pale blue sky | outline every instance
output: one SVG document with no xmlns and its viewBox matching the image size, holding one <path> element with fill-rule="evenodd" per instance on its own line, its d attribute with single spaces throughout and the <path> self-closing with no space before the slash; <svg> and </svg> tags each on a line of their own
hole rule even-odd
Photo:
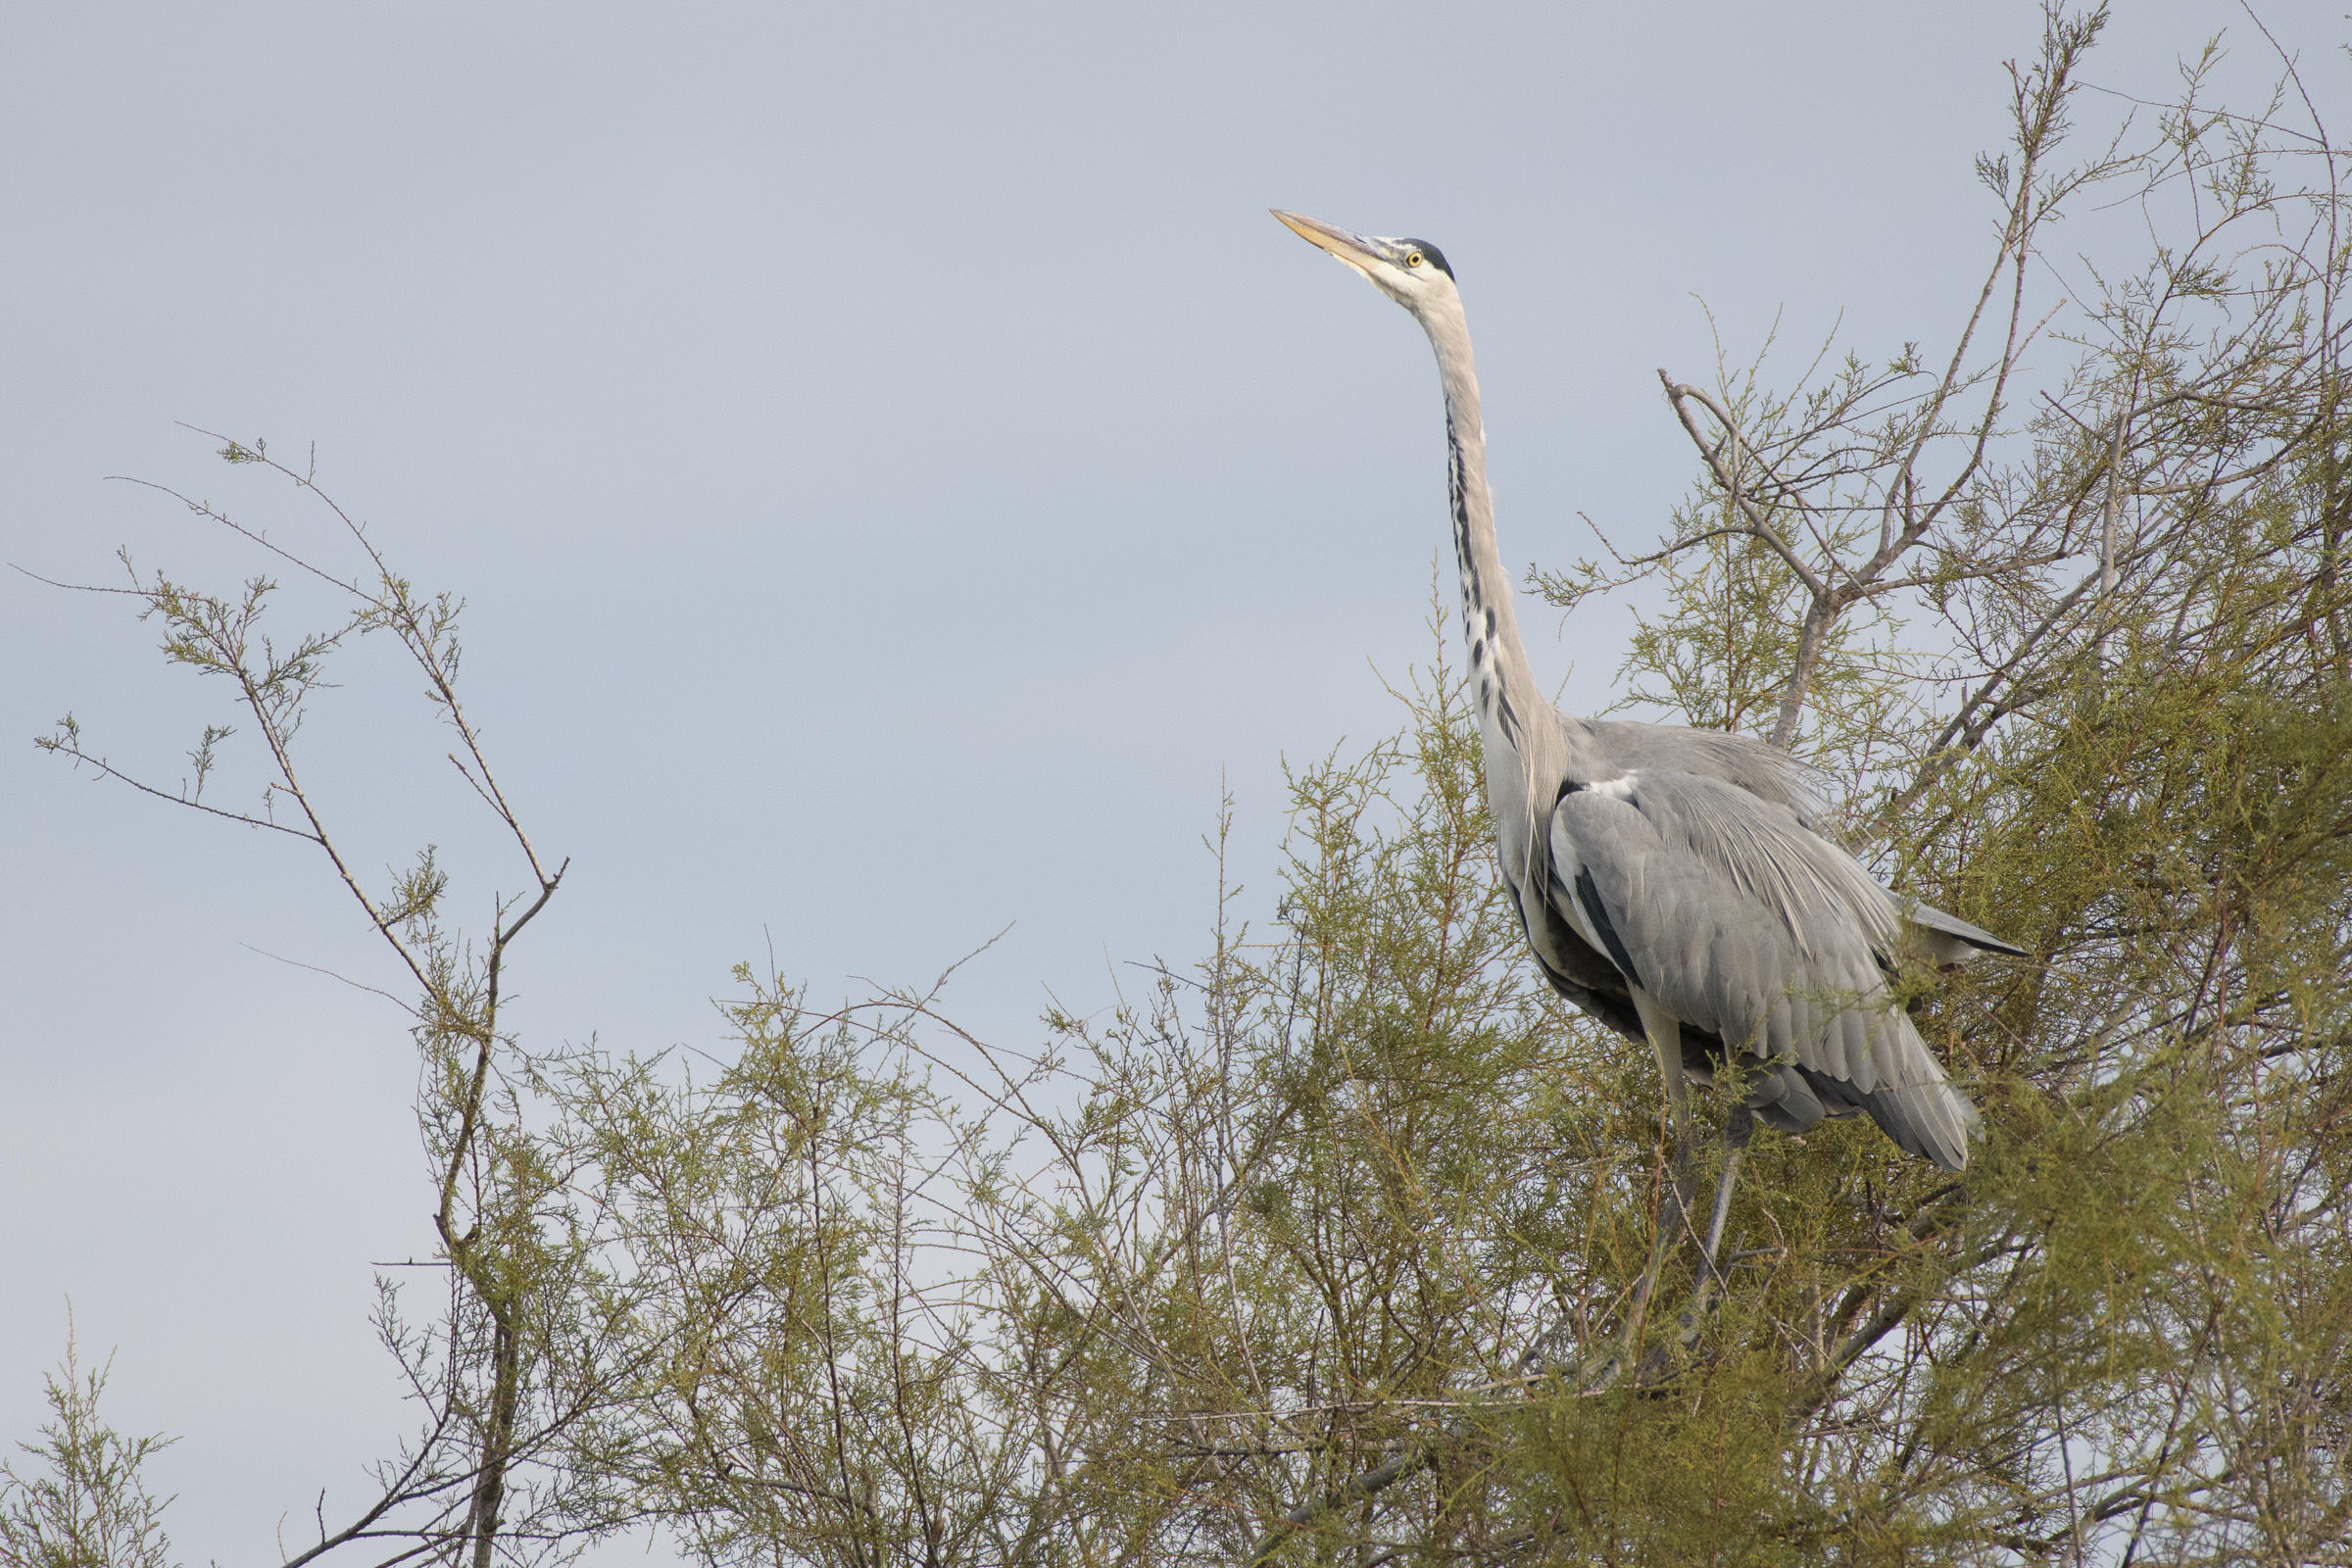
<svg viewBox="0 0 2352 1568">
<path fill-rule="evenodd" d="M 1262 914 L 1281 822 L 1281 764 L 1396 722 L 1377 678 L 1421 657 L 1431 560 L 1445 541 L 1437 384 L 1411 321 L 1272 221 L 1269 205 L 1441 244 L 1461 279 L 1482 360 L 1505 558 L 1557 560 L 1591 549 L 1579 511 L 1634 543 L 1653 538 L 1691 467 L 1653 372 L 1709 373 L 1708 303 L 1731 345 L 1816 342 L 1838 316 L 1865 353 L 1950 330 L 1989 236 L 1970 159 L 2001 136 L 2002 58 L 2034 47 L 2034 6 L 1344 4 L 1340 6 L 18 6 L 0 30 L 2 560 L 53 577 L 100 578 L 122 544 L 144 564 L 222 579 L 254 566 L 125 473 L 211 496 L 294 541 L 321 538 L 280 489 L 224 468 L 178 419 L 318 454 L 318 475 L 416 578 L 469 598 L 472 699 L 516 802 L 572 877 L 520 956 L 518 1024 L 532 1039 L 712 1045 L 729 964 L 765 952 L 829 995 L 858 976 L 916 981 L 1011 923 L 953 995 L 963 1015 L 1017 1038 L 1053 993 L 1080 1011 L 1104 1004 L 1123 963 L 1198 953 L 1215 890 L 1202 846 L 1223 783 L 1237 798 L 1236 859 Z M 70 707 L 111 757 L 169 778 L 220 695 L 162 666 L 121 606 L 0 579 L 7 1023 L 0 1035 L 0 1439 L 29 1432 L 71 1295 L 88 1350 L 117 1347 L 115 1413 L 185 1439 L 157 1465 L 184 1558 L 256 1561 L 326 1486 L 330 1514 L 404 1417 L 365 1324 L 369 1263 L 428 1247 L 401 1020 L 380 1003 L 261 953 L 392 983 L 325 868 L 282 844 L 84 783 L 25 743 Z M 516 879 L 491 859 L 400 673 L 365 653 L 307 733 L 318 780 L 371 866 L 433 839 L 459 858 L 468 911 Z M 2131 4 L 2090 75 L 2146 92 L 2234 6 Z M 1536 662 L 1580 705 L 1605 702 L 1627 625 L 1620 606 L 1565 627 L 1539 606 L 1527 614 Z M 2268 11 L 2316 54 L 2341 39 L 2333 6 Z M 232 762 L 215 788 L 250 796 L 258 775 Z"/>
</svg>

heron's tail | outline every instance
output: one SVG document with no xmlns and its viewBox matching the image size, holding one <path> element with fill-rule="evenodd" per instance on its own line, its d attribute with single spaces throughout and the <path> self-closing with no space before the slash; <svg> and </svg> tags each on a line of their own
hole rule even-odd
<svg viewBox="0 0 2352 1568">
<path fill-rule="evenodd" d="M 1923 1043 L 1914 1037 L 1913 1061 L 1926 1068 L 1908 1075 L 1916 1081 L 1897 1084 L 1883 1083 L 1867 1093 L 1847 1082 L 1811 1069 L 1797 1068 L 1831 1115 L 1865 1112 L 1902 1151 L 1931 1160 L 1947 1171 L 1960 1172 L 1968 1168 L 1970 1135 L 1982 1127 L 1982 1117 L 1968 1098 L 1948 1081 Z"/>
</svg>

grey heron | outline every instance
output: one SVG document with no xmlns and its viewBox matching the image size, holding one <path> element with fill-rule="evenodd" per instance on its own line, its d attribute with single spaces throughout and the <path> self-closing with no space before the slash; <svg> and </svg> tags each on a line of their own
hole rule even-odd
<svg viewBox="0 0 2352 1568">
<path fill-rule="evenodd" d="M 1512 589 L 1496 549 L 1478 385 L 1461 298 L 1446 257 L 1425 240 L 1364 236 L 1280 210 L 1281 221 L 1350 268 L 1415 316 L 1435 349 L 1444 392 L 1453 545 L 1500 867 L 1537 963 L 1553 989 L 1615 1031 L 1649 1044 L 1657 1058 L 1677 1149 L 1688 1151 L 1688 1080 L 1711 1084 L 1723 1072 L 1743 1091 L 1714 1228 L 1718 1230 L 1748 1113 L 1785 1132 L 1801 1133 L 1826 1118 L 1866 1113 L 1901 1149 L 1954 1172 L 1966 1168 L 1979 1114 L 1933 1055 L 1888 985 L 1906 956 L 1941 965 L 2018 949 L 1971 923 L 1886 890 L 1821 829 L 1820 806 L 1796 760 L 1775 746 L 1734 734 L 1563 714 L 1535 683 L 1516 624 Z"/>
</svg>

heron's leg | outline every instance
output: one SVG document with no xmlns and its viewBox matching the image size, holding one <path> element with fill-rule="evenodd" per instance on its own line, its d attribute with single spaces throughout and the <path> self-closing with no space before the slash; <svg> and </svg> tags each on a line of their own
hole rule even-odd
<svg viewBox="0 0 2352 1568">
<path fill-rule="evenodd" d="M 1709 1277 L 1717 1277 L 1716 1262 L 1730 1203 L 1744 1150 L 1752 1134 L 1754 1123 L 1753 1112 L 1745 1105 L 1736 1105 L 1727 1118 L 1722 1137 L 1724 1148 L 1723 1165 L 1703 1250 Z"/>
<path fill-rule="evenodd" d="M 1659 1065 L 1672 1129 L 1678 1143 L 1686 1136 L 1689 1122 L 1689 1098 L 1682 1058 L 1680 1021 L 1655 1002 L 1643 989 L 1635 986 L 1630 994 Z"/>
<path fill-rule="evenodd" d="M 1690 1155 L 1689 1097 L 1682 1063 L 1679 1021 L 1658 1004 L 1642 989 L 1636 986 L 1631 995 L 1658 1061 L 1666 1099 L 1671 1150 L 1668 1178 L 1647 1265 L 1631 1302 L 1626 1330 L 1629 1347 L 1638 1338 L 1644 1314 L 1668 1255 L 1688 1225 Z"/>
<path fill-rule="evenodd" d="M 1736 1105 L 1727 1119 L 1723 1134 L 1723 1163 L 1708 1228 L 1702 1245 L 1703 1268 L 1690 1302 L 1678 1317 L 1681 1347 L 1686 1350 L 1695 1344 L 1699 1323 L 1711 1304 L 1714 1292 L 1723 1281 L 1718 1259 L 1730 1204 L 1743 1153 L 1754 1126 L 1753 1113 L 1746 1105 Z"/>
</svg>

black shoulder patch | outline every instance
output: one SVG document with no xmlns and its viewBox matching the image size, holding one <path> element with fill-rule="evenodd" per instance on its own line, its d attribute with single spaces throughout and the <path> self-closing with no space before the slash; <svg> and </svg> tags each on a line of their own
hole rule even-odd
<svg viewBox="0 0 2352 1568">
<path fill-rule="evenodd" d="M 1607 955 L 1627 980 L 1636 985 L 1643 983 L 1607 912 L 1589 868 L 1579 868 L 1573 892 L 1604 943 Z"/>
<path fill-rule="evenodd" d="M 1426 241 L 1418 239 L 1408 239 L 1404 242 L 1409 246 L 1419 250 L 1428 261 L 1432 265 L 1450 278 L 1454 275 L 1443 253 L 1434 245 Z"/>
</svg>

